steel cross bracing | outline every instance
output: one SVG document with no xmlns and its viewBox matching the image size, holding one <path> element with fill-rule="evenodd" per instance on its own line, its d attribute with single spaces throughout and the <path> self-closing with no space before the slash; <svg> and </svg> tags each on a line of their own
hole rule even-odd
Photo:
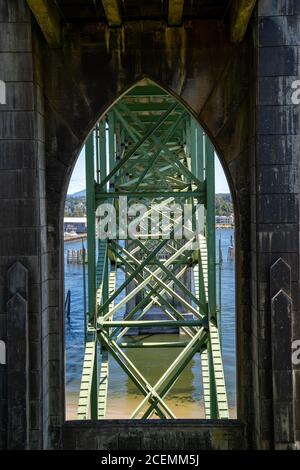
<svg viewBox="0 0 300 470">
<path fill-rule="evenodd" d="M 206 418 L 218 419 L 229 418 L 218 325 L 218 312 L 216 300 L 216 275 L 214 190 L 214 149 L 203 131 L 187 111 L 174 98 L 150 81 L 144 80 L 121 98 L 98 124 L 86 143 L 87 212 L 88 230 L 88 309 L 85 353 L 78 412 L 78 419 L 106 419 L 109 378 L 109 360 L 112 356 L 144 396 L 143 400 L 128 418 L 150 418 L 155 415 L 161 419 L 177 418 L 165 398 L 185 368 L 196 354 L 200 353 Z M 165 348 L 178 348 L 178 357 L 153 386 L 146 380 L 143 370 L 138 370 L 125 351 L 132 347 L 141 349 L 150 348 Z M 179 341 L 154 342 L 125 339 L 131 328 L 167 328 L 171 326 L 180 328 L 185 338 Z M 100 221 L 99 209 L 104 204 L 114 208 L 106 223 L 117 222 L 115 233 L 104 239 L 96 233 L 96 222 Z M 139 217 L 138 237 L 126 232 L 132 220 L 130 209 L 132 203 L 145 205 L 146 209 Z M 158 307 L 163 316 L 159 321 L 151 318 L 152 307 Z M 184 219 L 179 209 L 189 203 L 190 211 Z M 117 287 L 117 272 L 125 273 L 124 283 Z M 186 283 L 185 276 L 192 277 L 191 286 Z"/>
</svg>

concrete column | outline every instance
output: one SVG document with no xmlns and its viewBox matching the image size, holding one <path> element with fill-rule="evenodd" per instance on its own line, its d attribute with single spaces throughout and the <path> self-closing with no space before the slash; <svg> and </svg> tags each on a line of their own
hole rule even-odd
<svg viewBox="0 0 300 470">
<path fill-rule="evenodd" d="M 17 326 L 17 319 L 10 313 L 21 306 L 25 311 L 25 304 L 19 297 L 6 306 L 6 302 L 10 299 L 5 279 L 7 271 L 16 262 L 21 263 L 28 271 L 27 321 L 28 325 L 28 367 L 26 388 L 28 392 L 28 409 L 26 413 L 28 420 L 28 448 L 38 448 L 42 447 L 42 349 L 41 345 L 42 323 L 42 281 L 47 277 L 47 267 L 41 255 L 46 250 L 44 222 L 45 218 L 44 177 L 44 159 L 43 100 L 41 90 L 38 84 L 41 79 L 37 65 L 39 53 L 37 49 L 39 33 L 35 33 L 35 41 L 32 40 L 32 30 L 35 26 L 25 0 L 0 0 L 0 80 L 4 81 L 6 86 L 6 104 L 0 105 L 0 211 L 2 215 L 0 223 L 0 340 L 8 341 L 7 322 L 12 335 L 14 318 Z M 0 408 L 4 418 L 0 415 L 0 447 L 6 447 L 7 425 L 13 418 L 9 409 L 6 417 L 7 403 L 14 399 L 9 386 L 7 395 L 7 378 L 11 373 L 12 362 L 8 361 L 7 365 L 0 365 Z M 15 369 L 19 365 L 14 363 Z"/>
<path fill-rule="evenodd" d="M 289 265 L 280 258 L 271 266 L 270 273 L 271 318 L 272 363 L 273 387 L 273 431 L 274 445 L 275 449 L 279 449 L 294 448 L 295 434 L 294 403 L 294 389 L 292 363 L 292 358 L 291 354 L 287 354 L 291 347 L 292 339 L 292 319 L 293 305 L 291 297 L 291 269 Z"/>
<path fill-rule="evenodd" d="M 254 428 L 255 445 L 260 448 L 274 448 L 274 431 L 273 426 L 275 415 L 280 413 L 273 401 L 274 391 L 272 360 L 276 362 L 276 345 L 272 343 L 278 335 L 272 337 L 271 331 L 277 328 L 278 317 L 274 312 L 273 325 L 271 321 L 270 288 L 270 267 L 281 257 L 291 268 L 291 303 L 283 315 L 289 316 L 289 308 L 293 327 L 293 334 L 299 337 L 299 301 L 300 297 L 299 280 L 299 152 L 300 148 L 299 127 L 299 107 L 292 103 L 292 84 L 298 78 L 299 68 L 299 47 L 300 43 L 299 22 L 300 5 L 297 1 L 283 0 L 279 1 L 261 0 L 258 5 L 255 29 L 257 69 L 255 121 L 256 132 L 253 151 L 254 155 L 252 170 L 252 276 L 253 280 L 252 289 L 253 309 L 252 307 L 253 360 L 254 364 L 253 371 L 255 418 Z M 292 354 L 291 344 L 284 353 L 287 361 Z M 276 422 L 277 432 L 286 425 L 282 422 Z M 291 400 L 293 393 L 291 388 L 287 393 Z"/>
<path fill-rule="evenodd" d="M 7 304 L 7 367 L 8 419 L 7 446 L 9 450 L 27 450 L 29 443 L 29 367 L 28 326 L 28 271 L 21 263 L 17 262 L 8 271 L 8 294 L 10 298 Z"/>
</svg>

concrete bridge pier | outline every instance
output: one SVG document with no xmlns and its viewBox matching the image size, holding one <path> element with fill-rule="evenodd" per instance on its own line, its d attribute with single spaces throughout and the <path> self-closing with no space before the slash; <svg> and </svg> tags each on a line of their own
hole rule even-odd
<svg viewBox="0 0 300 470">
<path fill-rule="evenodd" d="M 224 17 L 227 2 L 211 2 L 210 18 L 200 9 L 196 16 L 189 16 L 186 7 L 176 25 L 158 13 L 148 18 L 116 17 L 117 23 L 95 10 L 92 22 L 85 10 L 67 10 L 62 0 L 59 9 L 48 1 L 0 0 L 0 80 L 5 83 L 6 99 L 0 106 L 0 341 L 4 341 L 9 359 L 0 365 L 0 448 L 61 449 L 112 449 L 155 448 L 159 449 L 300 448 L 300 363 L 292 362 L 293 342 L 300 340 L 299 229 L 299 201 L 300 109 L 295 93 L 300 69 L 300 4 L 298 0 L 234 1 Z M 64 339 L 63 212 L 65 195 L 74 164 L 85 140 L 97 121 L 120 96 L 143 77 L 148 77 L 164 87 L 184 104 L 207 132 L 219 154 L 233 194 L 236 226 L 237 372 L 238 420 L 217 422 L 168 422 L 164 424 L 120 422 L 65 422 Z M 12 362 L 10 353 L 18 344 L 19 349 Z M 249 3 L 255 4 L 252 14 Z"/>
</svg>

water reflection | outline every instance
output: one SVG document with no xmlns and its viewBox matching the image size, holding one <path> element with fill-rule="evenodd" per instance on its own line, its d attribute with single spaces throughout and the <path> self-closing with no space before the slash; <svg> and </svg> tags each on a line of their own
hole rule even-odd
<svg viewBox="0 0 300 470">
<path fill-rule="evenodd" d="M 65 331 L 66 353 L 66 359 L 67 419 L 76 419 L 77 406 L 84 349 L 82 269 L 80 266 L 66 264 L 66 249 L 80 249 L 81 243 L 66 244 L 65 253 L 65 290 L 71 289 L 72 293 L 71 306 L 71 319 L 66 321 Z M 223 257 L 222 280 L 222 343 L 225 377 L 231 417 L 235 417 L 236 395 L 235 299 L 235 283 L 234 262 L 227 259 L 227 251 L 233 231 L 229 230 L 217 231 L 217 241 L 221 234 Z M 204 417 L 203 404 L 203 394 L 201 372 L 200 355 L 196 354 L 190 364 L 186 367 L 165 399 L 167 404 L 178 418 L 185 418 L 196 419 Z M 110 359 L 108 404 L 107 418 L 115 418 L 122 419 L 128 418 L 144 397 L 112 357 Z M 153 386 L 180 353 L 181 349 L 177 348 L 172 349 L 158 348 L 156 349 L 126 349 L 125 352 L 135 365 L 143 374 L 152 386 Z M 142 337 L 147 341 L 155 342 L 164 341 L 185 341 L 185 335 L 154 335 Z M 117 282 L 118 287 L 124 280 L 124 274 L 119 272 Z M 116 318 L 122 318 L 125 312 L 120 310 Z M 117 301 L 122 300 L 124 293 L 118 297 Z"/>
</svg>

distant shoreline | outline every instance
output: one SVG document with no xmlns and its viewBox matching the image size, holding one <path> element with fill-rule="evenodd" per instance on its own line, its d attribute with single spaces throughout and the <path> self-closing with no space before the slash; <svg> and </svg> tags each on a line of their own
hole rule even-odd
<svg viewBox="0 0 300 470">
<path fill-rule="evenodd" d="M 70 236 L 65 236 L 64 239 L 64 243 L 70 243 L 76 241 L 85 240 L 87 238 L 87 234 L 82 234 L 84 235 Z"/>
<path fill-rule="evenodd" d="M 83 235 L 71 236 L 65 236 L 64 239 L 64 243 L 70 243 L 87 239 L 87 234 L 81 234 Z M 216 224 L 216 229 L 234 229 L 234 225 L 230 224 Z"/>
<path fill-rule="evenodd" d="M 234 229 L 234 225 L 230 224 L 216 224 L 216 229 Z"/>
</svg>

